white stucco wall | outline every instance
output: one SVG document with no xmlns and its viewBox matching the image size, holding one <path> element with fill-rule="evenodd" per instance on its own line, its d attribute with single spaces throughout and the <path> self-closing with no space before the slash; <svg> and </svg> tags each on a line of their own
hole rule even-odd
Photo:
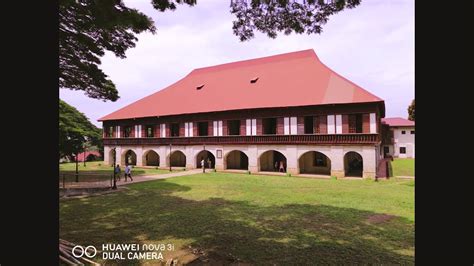
<svg viewBox="0 0 474 266">
<path fill-rule="evenodd" d="M 396 127 L 398 128 L 393 128 L 394 146 L 393 144 L 393 153 L 392 153 L 394 157 L 405 158 L 414 158 L 415 156 L 415 134 L 411 134 L 411 131 L 413 131 L 416 129 L 413 127 Z M 406 154 L 400 154 L 400 147 L 405 147 L 406 149 Z M 405 131 L 405 134 L 402 134 L 402 131 Z"/>
<path fill-rule="evenodd" d="M 249 162 L 249 171 L 254 172 L 258 172 L 260 168 L 260 156 L 267 151 L 274 150 L 283 154 L 287 160 L 287 172 L 294 174 L 299 174 L 299 158 L 307 152 L 312 151 L 320 152 L 327 156 L 331 162 L 331 175 L 340 177 L 344 177 L 344 155 L 349 152 L 357 152 L 363 157 L 363 177 L 375 177 L 376 170 L 379 153 L 378 146 L 372 145 L 359 146 L 353 145 L 327 145 L 323 146 L 313 145 L 206 145 L 205 149 L 212 153 L 216 159 L 215 166 L 217 170 L 223 170 L 225 167 L 224 159 L 228 153 L 234 150 L 238 150 L 243 152 L 248 156 Z M 131 150 L 136 153 L 137 161 L 137 166 L 143 166 L 143 154 L 150 150 L 156 151 L 160 158 L 160 167 L 165 168 L 169 167 L 169 157 L 170 151 L 169 146 L 117 146 L 116 159 L 118 163 L 123 164 L 124 156 L 127 150 Z M 196 156 L 205 148 L 201 145 L 192 145 L 188 146 L 172 146 L 172 151 L 180 150 L 186 155 L 186 168 L 191 169 L 196 168 Z M 113 160 L 109 154 L 112 147 L 104 146 L 104 158 L 107 163 L 112 164 Z M 221 150 L 222 154 L 221 158 L 217 158 L 217 150 Z"/>
</svg>

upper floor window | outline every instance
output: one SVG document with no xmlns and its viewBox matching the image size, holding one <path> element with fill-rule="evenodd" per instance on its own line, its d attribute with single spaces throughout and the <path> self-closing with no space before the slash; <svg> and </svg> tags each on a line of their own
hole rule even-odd
<svg viewBox="0 0 474 266">
<path fill-rule="evenodd" d="M 154 127 L 151 125 L 147 125 L 145 129 L 145 131 L 146 137 L 151 138 L 149 137 L 154 137 Z"/>
<path fill-rule="evenodd" d="M 113 126 L 109 126 L 107 131 L 106 132 L 106 137 L 110 137 L 109 138 L 113 137 L 113 134 L 114 130 Z"/>
<path fill-rule="evenodd" d="M 209 123 L 207 122 L 199 122 L 197 123 L 198 127 L 198 136 L 208 136 L 209 134 L 208 129 Z"/>
<path fill-rule="evenodd" d="M 316 126 L 315 127 L 315 133 L 318 134 L 327 134 L 327 116 L 323 116 L 319 115 L 321 116 L 316 116 L 315 119 Z"/>
<path fill-rule="evenodd" d="M 327 115 L 327 133 L 330 134 L 335 134 L 336 132 L 335 123 L 336 125 L 335 116 L 336 115 Z"/>
<path fill-rule="evenodd" d="M 256 135 L 256 119 L 246 119 L 246 135 Z"/>
<path fill-rule="evenodd" d="M 264 118 L 263 120 L 262 118 L 263 134 L 268 135 L 272 135 L 276 134 L 276 130 L 277 126 L 276 118 Z"/>
<path fill-rule="evenodd" d="M 217 121 L 213 121 L 213 136 L 222 136 L 223 134 L 223 121 L 221 120 Z"/>
<path fill-rule="evenodd" d="M 240 120 L 230 120 L 226 123 L 228 123 L 228 135 L 240 135 L 240 127 L 241 125 Z"/>
<path fill-rule="evenodd" d="M 283 123 L 284 129 L 284 135 L 296 135 L 297 133 L 297 117 L 284 117 L 284 125 Z"/>
<path fill-rule="evenodd" d="M 338 134 L 342 134 L 342 115 L 340 114 L 336 115 L 335 116 L 335 133 Z"/>
<path fill-rule="evenodd" d="M 406 134 L 406 131 L 403 130 L 402 132 L 401 130 L 401 134 Z"/>
<path fill-rule="evenodd" d="M 377 120 L 376 122 L 377 117 L 375 113 L 370 113 L 369 116 L 369 120 L 370 122 L 369 127 L 370 133 L 377 133 Z"/>
<path fill-rule="evenodd" d="M 170 133 L 171 137 L 175 137 L 179 136 L 179 123 L 171 123 L 170 128 Z"/>
<path fill-rule="evenodd" d="M 411 135 L 415 134 L 415 132 L 413 129 L 411 132 L 410 130 L 410 134 L 413 134 Z"/>
<path fill-rule="evenodd" d="M 194 131 L 193 122 L 186 122 L 184 123 L 185 135 L 183 136 L 188 137 L 193 137 Z"/>
<path fill-rule="evenodd" d="M 304 133 L 307 134 L 313 134 L 314 132 L 314 117 L 312 116 L 308 116 L 304 117 Z"/>
<path fill-rule="evenodd" d="M 362 133 L 363 131 L 363 125 L 362 114 L 350 114 L 348 118 L 349 133 Z"/>
<path fill-rule="evenodd" d="M 128 138 L 131 137 L 132 131 L 132 127 L 130 126 L 125 126 L 124 129 L 124 138 Z"/>
<path fill-rule="evenodd" d="M 160 135 L 162 138 L 166 137 L 166 124 L 160 124 Z"/>
<path fill-rule="evenodd" d="M 400 154 L 406 154 L 406 147 L 400 147 Z"/>
</svg>

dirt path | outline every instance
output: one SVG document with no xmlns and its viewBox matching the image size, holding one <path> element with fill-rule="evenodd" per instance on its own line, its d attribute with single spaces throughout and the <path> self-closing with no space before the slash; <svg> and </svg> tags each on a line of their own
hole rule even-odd
<svg viewBox="0 0 474 266">
<path fill-rule="evenodd" d="M 195 174 L 202 173 L 202 169 L 192 169 L 194 170 L 182 171 L 174 171 L 170 173 L 144 176 L 133 176 L 133 171 L 132 174 L 133 181 L 127 178 L 126 182 L 122 175 L 121 179 L 116 181 L 117 186 L 125 186 L 130 184 L 149 181 L 161 179 L 165 179 L 180 176 L 192 175 Z M 67 188 L 89 188 L 106 187 L 110 187 L 110 180 L 105 181 L 91 182 L 87 182 L 73 183 L 67 184 Z"/>
<path fill-rule="evenodd" d="M 125 182 L 123 177 L 120 179 L 122 180 L 117 182 L 117 186 L 122 186 L 134 183 L 136 183 L 154 180 L 171 178 L 172 177 L 183 176 L 197 174 L 202 173 L 202 169 L 192 169 L 194 170 L 182 171 L 172 172 L 167 174 L 163 174 L 146 176 L 139 176 L 133 177 L 133 171 L 132 173 L 133 181 L 128 180 L 127 178 L 127 182 Z"/>
</svg>

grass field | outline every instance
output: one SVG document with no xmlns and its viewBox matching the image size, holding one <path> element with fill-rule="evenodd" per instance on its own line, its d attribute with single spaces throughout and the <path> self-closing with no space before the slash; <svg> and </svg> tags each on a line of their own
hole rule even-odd
<svg viewBox="0 0 474 266">
<path fill-rule="evenodd" d="M 399 158 L 395 158 L 394 161 L 391 162 L 394 176 L 415 176 L 415 169 L 414 171 L 415 165 L 415 159 L 406 158 L 406 159 Z"/>
<path fill-rule="evenodd" d="M 414 181 L 393 179 L 376 182 L 368 180 L 329 180 L 276 176 L 265 176 L 223 173 L 208 173 L 133 184 L 129 186 L 130 190 L 100 196 L 78 199 L 72 199 L 60 202 L 60 237 L 77 244 L 99 246 L 103 243 L 173 243 L 178 250 L 186 250 L 190 246 L 206 252 L 209 260 L 221 265 L 241 262 L 260 265 L 331 264 L 414 264 Z M 114 261 L 112 264 L 133 265 L 152 263 L 157 261 L 125 261 Z M 164 257 L 175 256 L 177 252 L 165 253 Z"/>
<path fill-rule="evenodd" d="M 86 162 L 86 166 L 85 168 L 81 162 L 78 165 L 78 169 L 80 173 L 80 178 L 84 180 L 91 181 L 109 180 L 111 175 L 113 174 L 113 167 L 106 164 L 102 161 L 97 161 L 95 162 Z M 154 175 L 158 174 L 169 173 L 169 171 L 160 169 L 152 168 L 147 168 L 133 167 L 132 172 L 132 176 L 149 175 Z M 75 179 L 75 171 L 76 163 L 64 163 L 59 165 L 59 170 L 60 174 L 66 174 L 66 180 L 71 181 Z M 121 166 L 122 172 L 122 176 L 124 172 L 124 166 Z"/>
</svg>

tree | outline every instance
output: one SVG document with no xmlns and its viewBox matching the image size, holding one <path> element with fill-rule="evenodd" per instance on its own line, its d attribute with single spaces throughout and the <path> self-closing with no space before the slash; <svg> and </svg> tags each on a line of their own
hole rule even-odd
<svg viewBox="0 0 474 266">
<path fill-rule="evenodd" d="M 347 8 L 353 8 L 360 4 L 360 0 L 304 0 L 300 1 L 294 0 L 252 0 L 250 1 L 242 0 L 231 1 L 231 13 L 236 14 L 236 21 L 233 22 L 233 28 L 234 34 L 238 36 L 242 42 L 254 38 L 254 31 L 256 30 L 266 34 L 271 38 L 276 38 L 278 32 L 282 32 L 287 35 L 293 32 L 300 34 L 304 33 L 311 34 L 320 34 L 322 31 L 322 27 L 328 20 L 329 16 L 337 13 Z"/>
<path fill-rule="evenodd" d="M 74 90 L 83 90 L 88 97 L 104 100 L 116 101 L 119 97 L 118 92 L 114 84 L 99 67 L 101 63 L 100 57 L 104 55 L 106 50 L 111 52 L 119 58 L 126 58 L 125 53 L 127 49 L 135 47 L 137 39 L 136 35 L 145 31 L 155 33 L 156 29 L 153 20 L 149 17 L 135 9 L 126 7 L 124 3 L 120 0 L 59 0 L 59 87 Z M 346 8 L 352 8 L 360 4 L 360 0 L 230 0 L 231 13 L 235 15 L 236 19 L 233 23 L 233 32 L 242 41 L 249 40 L 254 37 L 254 31 L 260 31 L 272 38 L 276 38 L 278 31 L 288 35 L 293 32 L 300 34 L 305 32 L 309 34 L 321 33 L 323 25 L 328 21 L 328 17 Z M 152 5 L 157 11 L 175 10 L 178 4 L 196 5 L 197 0 L 151 0 Z"/>
<path fill-rule="evenodd" d="M 127 8 L 121 1 L 107 0 L 100 1 L 88 0 L 60 0 L 59 7 L 59 87 L 74 90 L 84 90 L 86 95 L 92 98 L 115 101 L 119 98 L 114 84 L 98 66 L 101 62 L 99 57 L 103 56 L 105 50 L 110 51 L 120 58 L 124 58 L 126 49 L 134 46 L 137 39 L 134 34 L 147 30 L 154 32 L 155 29 L 150 18 L 134 9 Z"/>
<path fill-rule="evenodd" d="M 415 101 L 413 98 L 412 102 L 408 108 L 408 119 L 412 121 L 415 121 Z"/>
<path fill-rule="evenodd" d="M 101 134 L 102 130 L 93 125 L 86 116 L 73 107 L 61 100 L 59 100 L 59 158 L 66 157 L 72 158 L 74 155 L 77 159 L 77 154 L 82 151 L 85 143 L 88 142 L 92 145 L 101 146 Z"/>
</svg>

